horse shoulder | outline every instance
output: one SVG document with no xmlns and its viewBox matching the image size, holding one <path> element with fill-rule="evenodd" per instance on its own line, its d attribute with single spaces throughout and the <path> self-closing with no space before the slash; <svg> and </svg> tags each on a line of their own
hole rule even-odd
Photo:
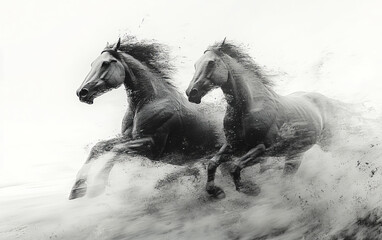
<svg viewBox="0 0 382 240">
<path fill-rule="evenodd" d="M 154 134 L 158 131 L 170 131 L 178 121 L 180 108 L 171 101 L 166 99 L 162 99 L 164 100 L 154 101 L 149 103 L 136 110 L 136 111 L 133 123 L 133 134 L 137 135 L 144 134 L 142 135 Z"/>
<path fill-rule="evenodd" d="M 247 115 L 243 119 L 243 125 L 244 137 L 246 141 L 251 145 L 256 145 L 260 143 L 264 144 L 269 145 L 268 143 L 274 141 L 269 138 L 274 136 L 274 131 L 275 121 L 277 118 L 277 109 L 271 105 L 265 104 L 265 105 L 251 109 Z"/>
</svg>

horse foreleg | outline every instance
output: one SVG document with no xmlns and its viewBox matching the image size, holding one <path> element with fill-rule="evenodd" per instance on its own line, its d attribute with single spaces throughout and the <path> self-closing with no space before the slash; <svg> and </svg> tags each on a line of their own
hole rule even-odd
<svg viewBox="0 0 382 240">
<path fill-rule="evenodd" d="M 94 197 L 99 195 L 104 192 L 105 188 L 107 184 L 110 173 L 115 164 L 115 163 L 119 161 L 119 155 L 121 154 L 117 154 L 117 155 L 113 157 L 108 159 L 108 160 L 103 166 L 100 171 L 97 175 L 94 180 L 94 184 L 90 187 L 89 194 L 90 197 Z"/>
<path fill-rule="evenodd" d="M 161 152 L 163 150 L 161 145 L 158 141 L 154 141 L 153 137 L 146 137 L 142 138 L 133 140 L 115 145 L 110 151 L 119 154 L 115 157 L 109 159 L 104 165 L 99 173 L 96 177 L 94 187 L 92 187 L 90 194 L 91 197 L 97 196 L 103 192 L 107 184 L 109 177 L 111 171 L 114 165 L 119 161 L 124 161 L 117 156 L 123 153 L 143 153 L 152 152 L 154 148 L 159 148 Z M 168 137 L 162 136 L 166 139 Z"/>
<path fill-rule="evenodd" d="M 78 198 L 85 196 L 87 189 L 87 176 L 90 168 L 90 164 L 86 163 L 85 163 L 78 173 L 76 179 L 76 181 L 71 191 L 69 196 L 69 200 L 75 199 Z"/>
<path fill-rule="evenodd" d="M 122 143 L 114 145 L 110 150 L 110 151 L 118 153 L 131 153 L 142 152 L 146 152 L 151 150 L 154 144 L 154 141 L 152 137 L 146 137 L 144 138 L 143 138 L 132 140 Z"/>
<path fill-rule="evenodd" d="M 260 144 L 258 145 L 243 156 L 235 161 L 233 165 L 233 167 L 231 171 L 231 175 L 235 184 L 236 190 L 239 191 L 249 194 L 254 194 L 254 191 L 251 186 L 245 186 L 241 181 L 241 170 L 246 167 L 249 166 L 253 165 L 263 160 L 260 156 L 265 153 L 266 148 L 264 144 Z"/>
<path fill-rule="evenodd" d="M 222 198 L 226 197 L 224 192 L 220 187 L 216 186 L 214 182 L 215 178 L 216 170 L 220 164 L 227 161 L 231 159 L 231 158 L 227 156 L 223 156 L 227 149 L 228 145 L 226 142 L 221 148 L 217 154 L 211 159 L 209 160 L 207 169 L 208 179 L 207 177 L 206 191 L 211 195 L 217 198 Z"/>
<path fill-rule="evenodd" d="M 87 188 L 87 179 L 89 171 L 92 165 L 97 158 L 104 153 L 110 151 L 113 147 L 116 144 L 121 142 L 128 141 L 124 138 L 115 138 L 106 141 L 102 141 L 98 143 L 92 148 L 90 153 L 85 163 L 78 173 L 76 178 L 76 182 L 72 188 L 69 198 L 70 200 L 73 199 L 82 197 L 86 194 Z"/>
</svg>

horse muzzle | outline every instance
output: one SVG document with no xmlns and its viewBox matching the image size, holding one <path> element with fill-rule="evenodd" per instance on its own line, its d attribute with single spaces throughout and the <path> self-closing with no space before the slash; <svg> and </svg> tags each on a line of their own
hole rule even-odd
<svg viewBox="0 0 382 240">
<path fill-rule="evenodd" d="M 194 89 L 191 89 L 191 91 L 187 92 L 186 93 L 188 97 L 189 102 L 196 103 L 196 104 L 200 104 L 201 102 L 201 96 L 199 92 L 196 88 L 192 88 Z"/>
<path fill-rule="evenodd" d="M 89 90 L 85 88 L 81 88 L 83 89 L 77 90 L 77 96 L 78 96 L 80 101 L 83 102 L 84 102 L 88 104 L 93 104 L 93 100 L 94 100 L 93 98 L 89 92 Z"/>
</svg>

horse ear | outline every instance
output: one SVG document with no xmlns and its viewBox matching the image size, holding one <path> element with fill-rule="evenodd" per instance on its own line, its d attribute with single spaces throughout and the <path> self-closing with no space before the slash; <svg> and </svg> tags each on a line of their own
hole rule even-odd
<svg viewBox="0 0 382 240">
<path fill-rule="evenodd" d="M 119 38 L 117 43 L 114 47 L 113 50 L 116 51 L 119 49 L 120 45 L 120 40 L 122 39 Z"/>
<path fill-rule="evenodd" d="M 227 37 L 225 37 L 220 46 L 223 46 L 225 44 L 226 38 Z"/>
</svg>

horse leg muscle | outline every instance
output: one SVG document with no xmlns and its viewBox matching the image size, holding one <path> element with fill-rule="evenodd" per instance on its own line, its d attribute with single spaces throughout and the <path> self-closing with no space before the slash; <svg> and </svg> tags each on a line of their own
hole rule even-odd
<svg viewBox="0 0 382 240">
<path fill-rule="evenodd" d="M 260 144 L 258 145 L 243 156 L 235 161 L 233 165 L 233 167 L 231 171 L 231 175 L 234 181 L 235 185 L 237 191 L 241 191 L 250 194 L 251 190 L 246 187 L 242 185 L 241 180 L 240 173 L 241 175 L 241 170 L 246 167 L 249 166 L 254 165 L 264 159 L 260 158 L 260 157 L 263 153 L 264 155 L 265 149 L 266 149 L 264 144 Z"/>
<path fill-rule="evenodd" d="M 287 156 L 285 160 L 284 170 L 283 172 L 284 176 L 287 175 L 291 175 L 296 173 L 301 163 L 302 158 L 302 154 L 298 154 L 291 156 Z"/>
<path fill-rule="evenodd" d="M 154 136 L 140 138 L 119 144 L 116 144 L 111 150 L 112 152 L 123 153 L 139 153 L 143 155 L 148 156 L 152 158 L 156 158 L 162 154 L 167 142 L 167 139 L 169 134 L 166 132 L 162 132 L 162 134 L 159 130 Z"/>
<path fill-rule="evenodd" d="M 211 195 L 217 198 L 224 198 L 225 194 L 223 190 L 219 187 L 215 186 L 214 182 L 215 178 L 216 170 L 221 163 L 228 161 L 231 159 L 228 155 L 222 155 L 226 152 L 228 145 L 226 142 L 221 148 L 217 154 L 211 159 L 209 160 L 207 170 L 208 177 L 206 187 L 206 191 Z"/>
<path fill-rule="evenodd" d="M 129 141 L 124 143 L 118 144 L 115 145 L 110 151 L 115 153 L 119 155 L 109 159 L 104 165 L 101 170 L 99 174 L 97 175 L 96 180 L 101 187 L 101 185 L 105 186 L 108 180 L 111 171 L 116 162 L 118 162 L 118 158 L 117 156 L 124 153 L 133 153 L 146 151 L 150 149 L 152 144 L 153 144 L 153 141 L 151 137 L 146 137 L 148 138 L 143 138 Z"/>
</svg>

